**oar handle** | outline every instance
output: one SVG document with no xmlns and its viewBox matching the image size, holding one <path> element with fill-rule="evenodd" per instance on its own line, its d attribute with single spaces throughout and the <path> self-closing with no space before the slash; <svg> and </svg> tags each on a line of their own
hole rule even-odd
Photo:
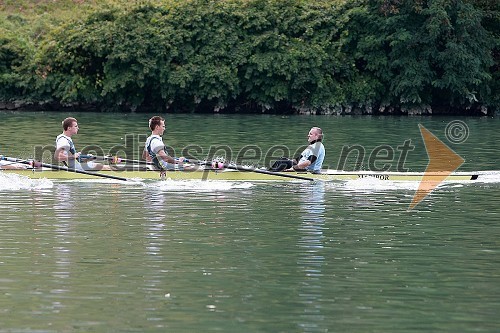
<svg viewBox="0 0 500 333">
<path fill-rule="evenodd" d="M 82 162 L 82 160 L 94 160 L 98 158 L 98 157 L 91 154 L 85 155 L 83 155 L 81 154 L 78 159 L 79 162 Z"/>
</svg>

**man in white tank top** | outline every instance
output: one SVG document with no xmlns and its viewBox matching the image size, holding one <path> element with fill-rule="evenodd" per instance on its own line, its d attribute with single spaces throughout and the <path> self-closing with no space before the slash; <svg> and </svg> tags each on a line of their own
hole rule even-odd
<svg viewBox="0 0 500 333">
<path fill-rule="evenodd" d="M 99 163 L 95 163 L 86 159 L 80 158 L 81 152 L 77 152 L 71 137 L 78 133 L 79 128 L 76 118 L 68 117 L 62 121 L 63 132 L 56 137 L 56 150 L 53 157 L 59 162 L 61 162 L 69 168 L 79 170 L 91 170 L 95 171 L 102 170 L 112 170 L 108 165 L 103 165 Z"/>
<path fill-rule="evenodd" d="M 162 171 L 175 169 L 175 165 L 176 163 L 181 170 L 183 167 L 184 156 L 177 159 L 168 155 L 165 148 L 162 138 L 162 136 L 165 130 L 165 119 L 159 116 L 154 116 L 149 121 L 149 126 L 152 132 L 145 142 L 145 146 L 142 157 L 147 161 L 153 163 L 153 169 Z"/>
</svg>

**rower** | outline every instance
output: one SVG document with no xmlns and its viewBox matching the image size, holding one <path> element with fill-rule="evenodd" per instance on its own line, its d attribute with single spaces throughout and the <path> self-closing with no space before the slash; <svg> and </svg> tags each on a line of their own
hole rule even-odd
<svg viewBox="0 0 500 333">
<path fill-rule="evenodd" d="M 313 173 L 320 173 L 326 152 L 323 143 L 322 144 L 323 133 L 320 127 L 312 127 L 308 134 L 308 142 L 309 144 L 299 157 L 292 159 L 284 157 L 275 162 L 269 170 L 274 172 L 285 171 L 307 171 Z"/>
<path fill-rule="evenodd" d="M 93 157 L 91 155 L 81 156 L 81 152 L 77 152 L 74 144 L 72 140 L 72 136 L 78 134 L 79 128 L 76 118 L 68 117 L 62 121 L 63 132 L 56 137 L 56 149 L 54 153 L 54 158 L 59 162 L 61 162 L 70 169 L 81 170 L 112 170 L 108 165 L 103 165 L 89 160 Z"/>
<path fill-rule="evenodd" d="M 165 119 L 159 116 L 155 116 L 149 119 L 149 127 L 151 131 L 151 135 L 146 140 L 142 156 L 147 162 L 151 162 L 152 164 L 148 166 L 152 169 L 161 171 L 160 175 L 164 177 L 167 170 L 181 169 L 185 169 L 183 163 L 185 159 L 184 157 L 176 158 L 172 157 L 167 153 L 165 145 L 163 142 L 162 136 L 165 130 Z"/>
</svg>

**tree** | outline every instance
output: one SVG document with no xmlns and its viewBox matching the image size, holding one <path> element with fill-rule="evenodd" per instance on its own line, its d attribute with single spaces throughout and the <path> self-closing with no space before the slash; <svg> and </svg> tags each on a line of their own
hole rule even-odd
<svg viewBox="0 0 500 333">
<path fill-rule="evenodd" d="M 387 91 L 388 99 L 379 98 L 385 103 L 405 107 L 417 105 L 431 105 L 439 107 L 454 107 L 469 108 L 482 104 L 490 99 L 492 79 L 490 68 L 493 64 L 492 54 L 494 42 L 493 35 L 482 26 L 484 12 L 468 0 L 435 0 L 431 1 L 419 0 L 385 0 L 383 1 L 362 1 L 354 5 L 351 10 L 350 28 L 358 34 L 348 41 L 359 71 L 370 71 Z"/>
</svg>

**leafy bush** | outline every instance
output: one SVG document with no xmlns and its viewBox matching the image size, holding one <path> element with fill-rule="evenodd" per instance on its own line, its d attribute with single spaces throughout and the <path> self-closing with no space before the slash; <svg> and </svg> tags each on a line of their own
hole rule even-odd
<svg viewBox="0 0 500 333">
<path fill-rule="evenodd" d="M 499 39 L 498 8 L 490 1 L 450 0 L 365 0 L 345 1 L 267 0 L 237 0 L 137 1 L 133 4 L 119 0 L 105 2 L 64 0 L 57 10 L 48 1 L 39 1 L 41 6 L 29 6 L 30 2 L 18 1 L 27 14 L 14 14 L 5 9 L 0 29 L 0 99 L 5 101 L 17 99 L 26 102 L 55 102 L 71 106 L 89 105 L 104 110 L 163 110 L 197 112 L 215 111 L 236 112 L 307 112 L 316 113 L 381 112 L 388 109 L 404 112 L 410 108 L 448 112 L 452 110 L 496 110 L 499 105 L 498 43 Z M 70 8 L 77 5 L 84 9 L 82 16 L 75 16 Z M 15 1 L 7 1 L 3 6 L 16 8 Z"/>
</svg>

